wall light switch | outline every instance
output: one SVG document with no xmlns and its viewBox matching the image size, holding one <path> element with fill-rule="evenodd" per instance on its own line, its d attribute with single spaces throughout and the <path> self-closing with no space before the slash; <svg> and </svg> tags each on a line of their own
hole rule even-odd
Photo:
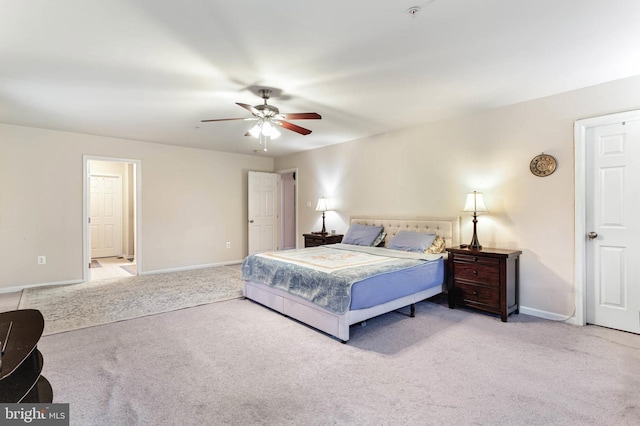
<svg viewBox="0 0 640 426">
<path fill-rule="evenodd" d="M 39 265 L 43 265 L 46 264 L 46 256 L 38 256 L 37 258 L 37 262 Z"/>
<path fill-rule="evenodd" d="M 311 208 L 312 206 L 312 205 L 311 201 L 306 201 L 306 206 L 307 208 Z"/>
</svg>

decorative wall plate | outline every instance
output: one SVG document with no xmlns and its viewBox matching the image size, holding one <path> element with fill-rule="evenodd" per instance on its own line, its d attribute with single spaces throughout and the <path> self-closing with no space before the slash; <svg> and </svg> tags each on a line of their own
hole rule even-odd
<svg viewBox="0 0 640 426">
<path fill-rule="evenodd" d="M 557 164 L 556 160 L 553 156 L 543 153 L 536 156 L 531 160 L 530 165 L 530 171 L 535 175 L 541 177 L 549 176 L 556 170 Z"/>
</svg>

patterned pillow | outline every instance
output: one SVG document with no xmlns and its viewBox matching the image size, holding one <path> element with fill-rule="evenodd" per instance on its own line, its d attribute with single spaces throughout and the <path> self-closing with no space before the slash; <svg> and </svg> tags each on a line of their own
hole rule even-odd
<svg viewBox="0 0 640 426">
<path fill-rule="evenodd" d="M 445 250 L 445 239 L 437 235 L 434 241 L 430 247 L 424 252 L 430 254 L 434 254 L 443 253 Z"/>
<path fill-rule="evenodd" d="M 384 244 L 384 240 L 387 234 L 384 232 L 380 232 L 380 234 L 379 234 L 371 245 L 371 246 L 376 247 L 377 247 Z"/>
</svg>

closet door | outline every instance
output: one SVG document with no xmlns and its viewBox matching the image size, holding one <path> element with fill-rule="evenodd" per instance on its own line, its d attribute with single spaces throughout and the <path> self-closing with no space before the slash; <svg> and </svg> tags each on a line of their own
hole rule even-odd
<svg viewBox="0 0 640 426">
<path fill-rule="evenodd" d="M 640 210 L 640 119 L 596 126 L 587 130 L 586 141 L 586 221 L 587 309 L 586 322 L 640 334 L 640 243 L 640 222 L 637 215 Z"/>
</svg>

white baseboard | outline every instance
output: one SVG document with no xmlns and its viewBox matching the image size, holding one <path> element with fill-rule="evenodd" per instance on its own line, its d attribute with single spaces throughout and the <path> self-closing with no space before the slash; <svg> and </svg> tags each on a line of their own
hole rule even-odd
<svg viewBox="0 0 640 426">
<path fill-rule="evenodd" d="M 139 275 L 149 275 L 165 273 L 172 272 L 176 272 L 193 270 L 230 265 L 239 264 L 243 262 L 243 260 L 236 260 L 234 261 L 220 262 L 216 263 L 196 265 L 184 267 L 170 268 L 168 269 L 156 270 L 140 272 Z"/>
<path fill-rule="evenodd" d="M 537 317 L 555 321 L 559 321 L 577 325 L 575 321 L 574 311 L 570 316 L 562 315 L 556 313 L 523 306 L 520 306 L 519 311 L 520 313 Z"/>
<path fill-rule="evenodd" d="M 81 279 L 77 280 L 73 280 L 53 282 L 41 283 L 33 284 L 22 286 L 16 286 L 12 287 L 0 288 L 0 294 L 18 292 L 28 288 L 35 288 L 40 287 L 53 286 L 73 284 L 77 284 L 85 282 Z"/>
</svg>

